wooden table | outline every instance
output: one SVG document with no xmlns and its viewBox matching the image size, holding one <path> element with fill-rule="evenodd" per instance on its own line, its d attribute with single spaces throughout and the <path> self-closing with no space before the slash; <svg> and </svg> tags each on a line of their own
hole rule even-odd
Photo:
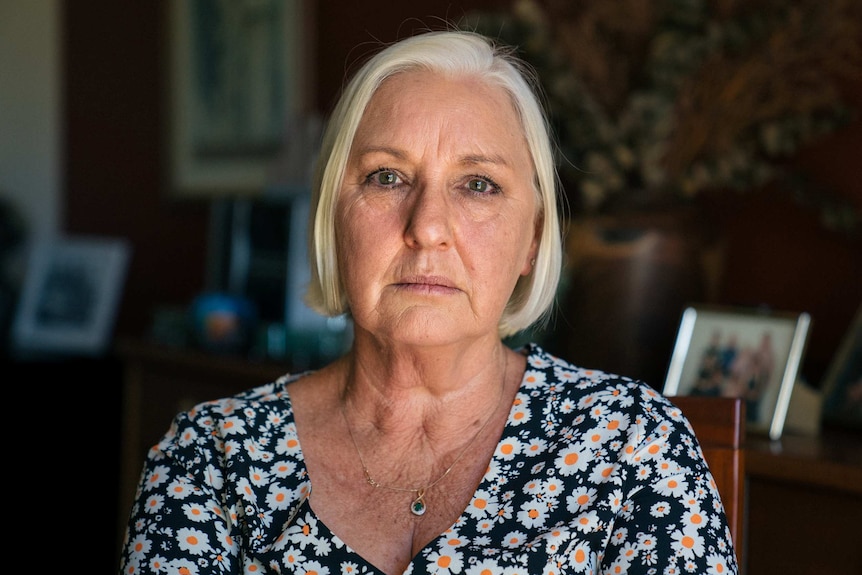
<svg viewBox="0 0 862 575">
<path fill-rule="evenodd" d="M 862 575 L 862 434 L 826 429 L 817 437 L 785 436 L 773 443 L 764 437 L 748 437 L 746 450 L 747 490 L 747 548 L 744 554 L 747 558 L 747 575 L 807 575 L 811 574 Z"/>
</svg>

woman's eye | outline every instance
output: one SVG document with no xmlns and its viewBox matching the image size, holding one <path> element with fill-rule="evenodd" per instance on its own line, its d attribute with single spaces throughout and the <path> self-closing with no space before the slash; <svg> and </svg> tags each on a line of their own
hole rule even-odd
<svg viewBox="0 0 862 575">
<path fill-rule="evenodd" d="M 399 181 L 397 174 L 390 170 L 381 169 L 374 172 L 375 173 L 370 174 L 368 179 L 370 183 L 383 186 L 392 186 L 398 183 Z"/>
<path fill-rule="evenodd" d="M 499 191 L 499 187 L 487 178 L 480 178 L 472 178 L 468 181 L 467 186 L 470 191 L 479 194 L 487 194 Z"/>
</svg>

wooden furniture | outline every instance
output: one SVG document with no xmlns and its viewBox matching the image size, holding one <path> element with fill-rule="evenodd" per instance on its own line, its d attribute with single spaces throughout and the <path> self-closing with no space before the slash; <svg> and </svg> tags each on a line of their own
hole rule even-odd
<svg viewBox="0 0 862 575">
<path fill-rule="evenodd" d="M 862 433 L 825 428 L 816 437 L 796 436 L 786 433 L 779 441 L 770 441 L 767 437 L 752 436 L 748 438 L 746 464 L 748 505 L 746 530 L 747 542 L 747 575 L 811 575 L 827 573 L 831 575 L 862 575 Z"/>
<path fill-rule="evenodd" d="M 745 437 L 745 408 L 743 400 L 739 398 L 689 396 L 675 396 L 670 398 L 675 405 L 680 408 L 691 424 L 718 487 L 728 520 L 739 564 L 744 565 L 744 557 L 745 494 L 746 490 L 744 441 Z"/>
</svg>

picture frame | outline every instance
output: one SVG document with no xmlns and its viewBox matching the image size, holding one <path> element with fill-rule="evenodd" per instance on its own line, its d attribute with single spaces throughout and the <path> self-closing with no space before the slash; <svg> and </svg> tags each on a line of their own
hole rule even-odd
<svg viewBox="0 0 862 575">
<path fill-rule="evenodd" d="M 860 305 L 851 323 L 826 371 L 821 387 L 823 394 L 822 421 L 824 425 L 843 427 L 851 429 L 862 430 L 862 305 Z"/>
<path fill-rule="evenodd" d="M 34 247 L 29 258 L 22 292 L 17 307 L 11 335 L 12 350 L 19 356 L 38 355 L 72 355 L 91 356 L 103 354 L 108 349 L 130 257 L 130 245 L 126 240 L 117 238 L 74 236 L 41 241 Z"/>
<path fill-rule="evenodd" d="M 308 106 L 310 99 L 310 41 L 304 36 L 312 29 L 304 0 L 263 0 L 256 2 L 234 2 L 172 0 L 168 3 L 170 39 L 169 85 L 169 185 L 172 195 L 185 198 L 261 194 L 270 183 L 292 126 Z"/>
<path fill-rule="evenodd" d="M 766 434 L 773 440 L 780 439 L 792 391 L 806 347 L 811 321 L 810 315 L 804 312 L 768 311 L 758 309 L 694 305 L 683 311 L 662 393 L 667 396 L 686 395 L 719 395 L 741 397 L 746 400 L 747 429 Z"/>
</svg>

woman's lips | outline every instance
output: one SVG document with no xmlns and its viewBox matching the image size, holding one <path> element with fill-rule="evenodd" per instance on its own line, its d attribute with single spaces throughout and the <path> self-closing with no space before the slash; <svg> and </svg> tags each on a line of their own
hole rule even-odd
<svg viewBox="0 0 862 575">
<path fill-rule="evenodd" d="M 396 284 L 399 288 L 419 293 L 436 294 L 447 294 L 458 290 L 454 283 L 446 277 L 440 276 L 417 276 L 403 278 Z"/>
</svg>

